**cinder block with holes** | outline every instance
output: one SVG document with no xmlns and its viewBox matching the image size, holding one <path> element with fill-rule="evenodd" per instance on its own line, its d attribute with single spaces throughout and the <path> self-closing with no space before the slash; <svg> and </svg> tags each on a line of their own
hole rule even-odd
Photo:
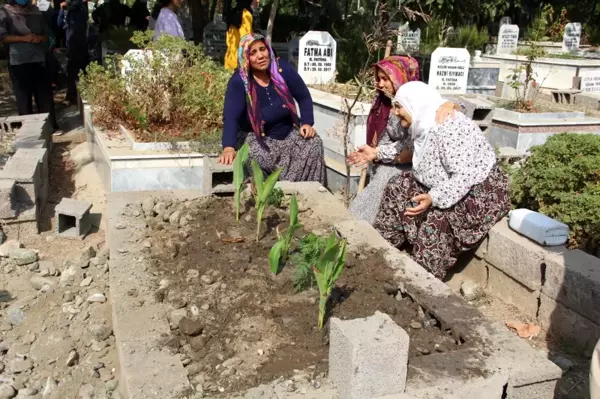
<svg viewBox="0 0 600 399">
<path fill-rule="evenodd" d="M 66 238 L 77 239 L 83 239 L 89 232 L 92 226 L 91 222 L 90 211 L 92 204 L 87 202 L 67 198 L 63 198 L 60 203 L 55 207 L 55 223 L 56 227 L 55 231 L 58 236 Z"/>
<path fill-rule="evenodd" d="M 11 131 L 15 131 L 19 129 L 23 124 L 29 121 L 46 121 L 49 117 L 49 113 L 39 113 L 41 114 L 21 115 L 15 115 L 4 118 L 5 129 L 10 132 Z"/>
<path fill-rule="evenodd" d="M 203 171 L 204 175 L 203 182 L 203 191 L 206 195 L 215 194 L 231 194 L 235 191 L 233 183 L 233 165 L 225 165 L 217 163 L 217 159 L 205 157 L 204 160 L 204 166 Z"/>
</svg>

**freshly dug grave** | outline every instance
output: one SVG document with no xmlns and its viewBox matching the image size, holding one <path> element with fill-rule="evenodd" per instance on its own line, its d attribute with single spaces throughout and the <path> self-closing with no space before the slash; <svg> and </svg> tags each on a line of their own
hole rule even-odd
<svg viewBox="0 0 600 399">
<path fill-rule="evenodd" d="M 259 385 L 281 376 L 289 376 L 296 370 L 310 370 L 309 379 L 324 375 L 327 370 L 328 340 L 326 329 L 319 331 L 317 327 L 318 305 L 318 288 L 295 294 L 292 282 L 294 267 L 290 261 L 277 277 L 269 271 L 268 254 L 277 237 L 275 227 L 282 231 L 287 227 L 287 210 L 268 208 L 265 214 L 260 242 L 256 242 L 256 222 L 254 209 L 248 209 L 236 224 L 231 198 L 209 198 L 181 204 L 157 203 L 145 245 L 151 253 L 152 269 L 159 287 L 156 294 L 157 300 L 169 303 L 173 308 L 169 318 L 173 334 L 160 343 L 179 352 L 193 384 L 202 384 L 205 391 L 230 393 Z M 348 254 L 347 265 L 342 273 L 332 298 L 331 316 L 343 319 L 351 319 L 372 316 L 376 310 L 389 314 L 410 336 L 410 357 L 454 350 L 458 347 L 450 332 L 441 331 L 438 323 L 408 297 L 402 297 L 393 281 L 392 272 L 379 252 L 368 250 Z"/>
</svg>

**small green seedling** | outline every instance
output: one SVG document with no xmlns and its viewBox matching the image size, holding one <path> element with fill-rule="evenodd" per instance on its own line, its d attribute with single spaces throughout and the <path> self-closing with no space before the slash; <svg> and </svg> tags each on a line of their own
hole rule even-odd
<svg viewBox="0 0 600 399">
<path fill-rule="evenodd" d="M 236 217 L 236 222 L 239 222 L 240 207 L 241 197 L 241 193 L 243 185 L 245 178 L 244 166 L 247 161 L 249 152 L 249 148 L 246 142 L 238 151 L 233 164 L 233 172 L 234 190 L 235 188 L 234 197 Z"/>
<path fill-rule="evenodd" d="M 327 242 L 326 248 L 319 258 L 317 262 L 313 267 L 313 271 L 315 275 L 320 294 L 319 301 L 319 309 L 318 328 L 321 329 L 323 328 L 327 305 L 328 300 L 330 296 L 336 281 L 339 277 L 342 271 L 346 261 L 346 240 L 339 240 L 333 231 Z"/>
<path fill-rule="evenodd" d="M 309 233 L 301 238 L 296 247 L 296 251 L 292 256 L 292 260 L 295 264 L 295 272 L 292 280 L 295 292 L 300 292 L 313 287 L 316 285 L 315 274 L 314 276 L 313 267 L 326 247 L 328 238 L 315 235 L 314 233 Z"/>
<path fill-rule="evenodd" d="M 264 210 L 267 204 L 267 201 L 270 193 L 273 189 L 283 169 L 281 167 L 268 176 L 265 181 L 264 178 L 263 173 L 257 161 L 253 159 L 251 163 L 254 183 L 256 191 L 255 198 L 257 213 L 257 228 L 256 239 L 258 242 L 260 235 L 260 227 Z"/>
<path fill-rule="evenodd" d="M 278 274 L 281 266 L 287 262 L 289 251 L 295 231 L 303 226 L 298 222 L 298 213 L 299 213 L 297 200 L 295 195 L 293 195 L 290 204 L 290 223 L 284 235 L 278 235 L 278 240 L 271 249 L 269 255 L 270 270 L 271 270 L 273 274 Z"/>
</svg>

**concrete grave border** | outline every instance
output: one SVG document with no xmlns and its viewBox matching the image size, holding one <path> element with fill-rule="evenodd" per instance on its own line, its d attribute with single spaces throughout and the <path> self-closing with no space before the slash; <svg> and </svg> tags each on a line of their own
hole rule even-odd
<svg viewBox="0 0 600 399">
<path fill-rule="evenodd" d="M 335 227 L 339 234 L 347 239 L 350 247 L 355 249 L 364 246 L 380 249 L 388 263 L 395 271 L 395 280 L 403 293 L 412 297 L 441 322 L 443 328 L 451 329 L 456 339 L 476 342 L 478 347 L 433 354 L 412 359 L 408 367 L 408 379 L 405 391 L 385 398 L 414 399 L 432 397 L 456 398 L 475 397 L 519 399 L 552 397 L 556 384 L 562 373 L 559 368 L 501 324 L 490 322 L 479 311 L 426 271 L 405 254 L 392 247 L 366 222 L 354 219 L 343 205 L 317 183 L 283 183 L 279 186 L 288 194 L 298 194 L 312 211 L 311 221 L 323 227 Z M 147 262 L 141 254 L 145 222 L 129 204 L 139 204 L 144 197 L 153 196 L 166 198 L 191 199 L 202 197 L 203 192 L 191 191 L 109 193 L 108 239 L 111 261 L 110 282 L 113 311 L 113 323 L 121 367 L 121 381 L 127 398 L 175 398 L 191 388 L 179 356 L 159 348 L 158 340 L 170 331 L 166 316 L 167 306 L 150 300 L 140 306 L 139 299 L 131 295 L 131 290 L 135 289 L 139 297 L 152 298 L 153 286 L 146 272 Z M 472 395 L 479 391 L 482 396 Z"/>
</svg>

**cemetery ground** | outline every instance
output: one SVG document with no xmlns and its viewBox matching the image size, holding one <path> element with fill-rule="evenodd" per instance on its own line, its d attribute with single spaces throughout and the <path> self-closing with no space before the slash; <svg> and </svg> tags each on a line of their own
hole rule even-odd
<svg viewBox="0 0 600 399">
<path fill-rule="evenodd" d="M 55 138 L 50 160 L 50 196 L 42 235 L 23 235 L 9 231 L 7 240 L 19 240 L 25 247 L 2 260 L 0 338 L 0 398 L 119 398 L 124 392 L 118 381 L 137 376 L 121 374 L 116 348 L 141 359 L 140 367 L 151 366 L 156 353 L 175 352 L 194 392 L 186 392 L 188 398 L 231 397 L 234 392 L 262 384 L 262 388 L 253 390 L 249 397 L 296 398 L 300 397 L 337 398 L 327 374 L 328 329 L 317 330 L 318 292 L 314 289 L 295 295 L 291 281 L 294 268 L 288 267 L 275 277 L 268 271 L 267 252 L 276 239 L 276 226 L 288 226 L 287 206 L 268 208 L 259 243 L 254 242 L 255 216 L 251 206 L 246 209 L 238 226 L 234 221 L 230 198 L 216 198 L 179 201 L 159 197 L 138 198 L 128 210 L 128 216 L 114 226 L 118 230 L 128 227 L 129 220 L 143 224 L 126 243 L 134 242 L 151 261 L 143 271 L 150 283 L 123 281 L 111 273 L 105 234 L 108 210 L 103 189 L 87 149 L 76 109 L 61 110 L 61 124 L 69 126 L 65 135 Z M 388 315 L 410 334 L 409 360 L 414 361 L 425 356 L 468 348 L 479 349 L 477 342 L 457 340 L 434 318 L 388 283 L 391 277 L 378 251 L 352 252 L 335 290 L 332 316 L 344 319 L 369 316 L 378 310 Z M 558 398 L 588 398 L 588 360 L 542 334 L 527 341 L 565 370 L 559 388 Z M 95 228 L 82 242 L 56 238 L 51 227 L 54 206 L 64 197 L 92 201 Z M 114 325 L 112 316 L 122 310 L 111 298 L 112 290 L 125 290 L 132 315 L 128 321 L 149 333 L 138 337 L 140 342 L 158 330 L 157 325 L 166 324 L 167 328 L 146 354 L 122 343 L 127 331 Z M 502 323 L 511 320 L 532 321 L 513 308 L 485 295 L 463 293 L 485 316 Z M 316 228 L 310 208 L 300 202 L 300 220 L 306 233 Z M 151 383 L 168 384 L 170 375 L 168 369 L 158 369 Z M 155 312 L 152 324 L 138 324 L 144 312 Z M 122 242 L 112 250 L 126 255 L 129 249 Z M 142 269 L 134 266 L 141 259 L 127 258 L 131 269 Z M 477 369 L 467 371 L 478 377 Z M 440 374 L 453 372 L 444 368 Z M 320 225 L 319 232 L 327 234 Z"/>
</svg>

